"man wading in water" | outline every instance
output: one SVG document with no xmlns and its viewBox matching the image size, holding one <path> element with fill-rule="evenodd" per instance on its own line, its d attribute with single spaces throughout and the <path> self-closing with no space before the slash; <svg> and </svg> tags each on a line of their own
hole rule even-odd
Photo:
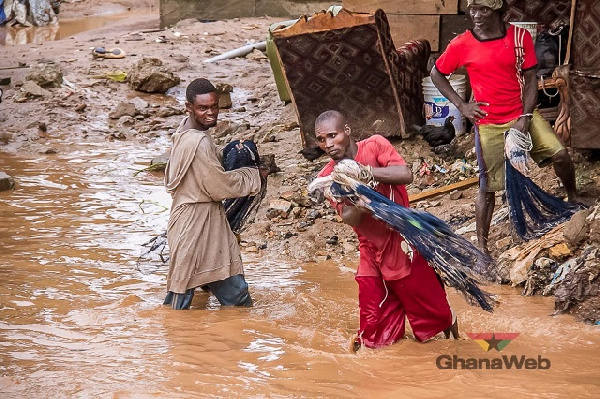
<svg viewBox="0 0 600 399">
<path fill-rule="evenodd" d="M 219 153 L 208 130 L 217 124 L 219 96 L 214 86 L 206 79 L 201 78 L 191 82 L 186 90 L 186 108 L 188 115 L 180 124 L 173 138 L 173 145 L 165 173 L 165 185 L 173 200 L 167 233 L 167 237 L 170 250 L 170 264 L 167 280 L 167 294 L 164 304 L 176 309 L 189 309 L 196 287 L 207 289 L 225 306 L 252 306 L 252 302 L 244 276 L 239 246 L 226 218 L 222 200 L 256 194 L 261 188 L 261 173 L 265 176 L 268 172 L 255 168 L 245 167 L 225 172 L 221 164 Z"/>
<path fill-rule="evenodd" d="M 453 316 L 441 281 L 423 257 L 409 246 L 399 233 L 394 231 L 384 222 L 373 218 L 367 208 L 347 202 L 340 203 L 330 199 L 331 203 L 346 223 L 352 226 L 358 237 L 360 258 L 355 278 L 359 288 L 360 327 L 357 335 L 350 344 L 355 352 L 363 345 L 373 348 L 389 345 L 404 337 L 405 329 L 405 317 L 409 320 L 415 339 L 425 341 L 444 331 L 446 337 L 458 338 L 458 328 Z M 336 164 L 343 159 L 354 160 L 369 179 L 377 184 L 375 190 L 398 204 L 409 207 L 405 185 L 412 182 L 413 177 L 404 160 L 388 140 L 378 134 L 356 143 L 350 136 L 351 131 L 342 114 L 336 111 L 326 111 L 315 120 L 315 132 L 318 145 L 331 159 L 317 177 L 329 176 L 336 168 Z"/>
</svg>

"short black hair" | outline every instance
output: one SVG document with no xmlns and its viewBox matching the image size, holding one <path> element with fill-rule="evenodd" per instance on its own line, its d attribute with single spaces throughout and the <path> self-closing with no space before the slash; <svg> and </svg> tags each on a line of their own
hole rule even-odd
<svg viewBox="0 0 600 399">
<path fill-rule="evenodd" d="M 346 120 L 343 114 L 338 111 L 334 110 L 329 110 L 320 114 L 315 120 L 315 126 L 326 121 L 328 121 L 332 119 L 337 119 L 339 123 L 343 126 L 346 122 Z"/>
<path fill-rule="evenodd" d="M 197 78 L 188 85 L 186 89 L 186 99 L 189 103 L 193 103 L 197 95 L 206 94 L 208 93 L 217 92 L 217 90 L 213 84 L 208 80 L 204 78 Z"/>
</svg>

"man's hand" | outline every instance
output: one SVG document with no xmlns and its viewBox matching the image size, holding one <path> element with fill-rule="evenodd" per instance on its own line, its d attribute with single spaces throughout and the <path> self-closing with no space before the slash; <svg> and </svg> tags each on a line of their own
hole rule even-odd
<svg viewBox="0 0 600 399">
<path fill-rule="evenodd" d="M 359 225 L 362 220 L 363 214 L 372 214 L 371 210 L 366 206 L 369 201 L 366 197 L 360 196 L 358 200 L 352 205 L 348 205 L 343 207 L 341 214 L 341 216 L 345 223 L 349 224 L 351 226 L 355 226 Z"/>
<path fill-rule="evenodd" d="M 528 117 L 520 117 L 512 126 L 512 128 L 524 133 L 528 133 L 531 119 Z"/>
<path fill-rule="evenodd" d="M 358 200 L 356 201 L 354 206 L 359 210 L 364 213 L 372 214 L 372 212 L 368 207 L 369 202 L 370 204 L 370 200 L 364 196 L 360 195 Z"/>
<path fill-rule="evenodd" d="M 267 177 L 270 173 L 270 168 L 264 165 L 259 165 L 258 170 L 259 170 L 259 174 L 262 180 L 266 179 Z"/>
<path fill-rule="evenodd" d="M 334 166 L 333 171 L 335 173 L 342 174 L 360 181 L 372 187 L 376 183 L 373 176 L 372 167 L 369 165 L 363 165 L 353 160 L 349 159 L 343 159 Z"/>
<path fill-rule="evenodd" d="M 474 124 L 487 116 L 487 112 L 481 109 L 480 106 L 489 106 L 489 103 L 481 102 L 465 102 L 458 107 L 459 111 L 466 117 Z"/>
</svg>

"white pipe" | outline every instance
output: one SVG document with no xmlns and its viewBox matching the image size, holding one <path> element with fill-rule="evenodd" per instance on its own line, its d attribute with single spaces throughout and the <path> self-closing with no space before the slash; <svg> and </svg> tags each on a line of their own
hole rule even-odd
<svg viewBox="0 0 600 399">
<path fill-rule="evenodd" d="M 262 41 L 260 42 L 246 45 L 241 47 L 203 61 L 204 62 L 212 62 L 226 59 L 230 59 L 244 56 L 250 53 L 255 49 L 263 51 L 267 50 L 266 49 L 266 41 Z"/>
</svg>

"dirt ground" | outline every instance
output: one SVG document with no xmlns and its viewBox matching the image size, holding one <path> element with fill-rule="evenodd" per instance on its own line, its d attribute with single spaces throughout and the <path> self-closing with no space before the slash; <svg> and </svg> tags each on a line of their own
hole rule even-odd
<svg viewBox="0 0 600 399">
<path fill-rule="evenodd" d="M 208 77 L 212 82 L 233 85 L 232 108 L 221 110 L 219 126 L 216 131 L 217 143 L 222 144 L 236 138 L 252 138 L 258 143 L 260 154 L 274 154 L 276 163 L 281 171 L 269 177 L 267 195 L 254 223 L 250 224 L 242 236 L 244 250 L 288 257 L 302 262 L 335 258 L 355 266 L 357 259 L 357 241 L 351 229 L 342 223 L 328 206 L 313 203 L 307 196 L 306 186 L 325 163 L 325 158 L 309 163 L 298 152 L 301 148 L 299 129 L 292 107 L 279 100 L 268 60 L 262 52 L 256 51 L 246 57 L 212 63 L 202 63 L 205 59 L 248 43 L 265 40 L 269 25 L 280 20 L 267 17 L 249 18 L 201 23 L 195 20 L 182 21 L 172 28 L 159 31 L 158 2 L 149 0 L 115 1 L 82 0 L 62 3 L 60 17 L 62 21 L 94 15 L 110 15 L 135 10 L 129 17 L 112 21 L 109 25 L 56 41 L 3 47 L 2 67 L 29 65 L 50 60 L 60 65 L 67 85 L 50 90 L 51 96 L 19 103 L 11 99 L 25 79 L 29 68 L 0 69 L 0 77 L 10 77 L 12 82 L 4 88 L 4 100 L 0 106 L 0 150 L 17 154 L 39 154 L 68 151 L 60 145 L 64 138 L 94 141 L 133 140 L 148 142 L 173 133 L 183 115 L 183 93 L 187 84 L 196 77 Z M 472 133 L 457 138 L 458 148 L 455 157 L 440 158 L 419 136 L 393 142 L 413 170 L 416 180 L 408 187 L 410 195 L 476 176 Z M 134 62 L 144 57 L 158 58 L 181 78 L 181 84 L 164 95 L 135 92 L 127 84 L 97 77 L 103 74 L 128 70 Z M 441 217 L 474 242 L 474 201 L 476 185 L 462 191 L 437 196 L 412 204 Z M 600 165 L 596 152 L 570 150 L 576 165 L 578 186 L 589 199 L 598 198 L 600 178 Z M 125 124 L 108 116 L 121 102 L 139 97 L 150 103 L 150 111 Z M 503 219 L 492 227 L 490 241 L 493 255 L 497 256 L 514 245 L 507 220 Z M 551 168 L 539 169 L 534 167 L 533 178 L 545 190 L 563 197 L 564 193 Z M 89 48 L 95 46 L 120 47 L 127 55 L 122 59 L 94 59 Z M 273 211 L 268 204 L 281 199 L 291 202 L 290 211 Z M 506 207 L 499 193 L 496 210 Z M 422 174 L 423 161 L 428 164 L 427 172 Z"/>
</svg>

